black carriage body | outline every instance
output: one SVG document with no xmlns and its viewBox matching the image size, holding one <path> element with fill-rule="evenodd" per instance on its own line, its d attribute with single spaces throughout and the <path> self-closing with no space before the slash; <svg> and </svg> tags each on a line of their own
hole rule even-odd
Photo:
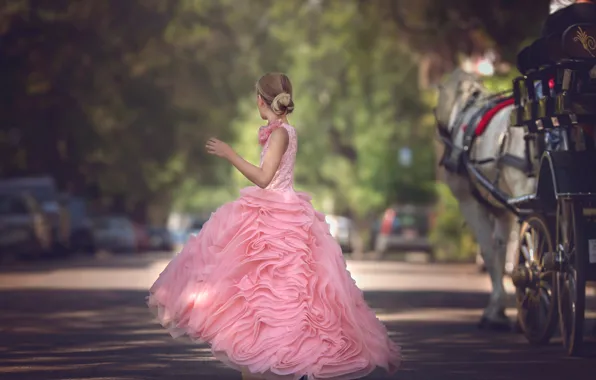
<svg viewBox="0 0 596 380">
<path fill-rule="evenodd" d="M 551 209 L 556 206 L 556 200 L 563 198 L 582 198 L 586 200 L 596 201 L 596 151 L 583 151 L 579 152 L 567 151 L 548 151 L 543 154 L 540 166 L 537 181 L 537 185 L 536 198 L 540 200 L 547 209 Z"/>
<path fill-rule="evenodd" d="M 536 198 L 541 204 L 545 213 L 554 212 L 557 206 L 557 201 L 563 199 L 572 199 L 581 201 L 584 206 L 583 213 L 586 224 L 585 233 L 588 246 L 587 252 L 590 256 L 587 261 L 589 264 L 586 273 L 587 280 L 596 281 L 596 233 L 596 151 L 587 151 L 577 152 L 562 151 L 558 152 L 546 152 L 543 157 L 540 168 L 537 187 Z"/>
<path fill-rule="evenodd" d="M 518 69 L 523 75 L 513 81 L 515 108 L 510 120 L 513 126 L 525 126 L 532 132 L 547 128 L 557 127 L 563 125 L 575 124 L 579 122 L 596 123 L 596 59 L 596 19 L 592 24 L 584 23 L 571 25 L 565 29 L 564 33 L 557 33 L 541 38 L 525 48 L 518 55 Z M 542 94 L 537 93 L 537 83 L 541 86 Z"/>
<path fill-rule="evenodd" d="M 581 353 L 586 305 L 586 281 L 596 281 L 596 4 L 575 4 L 552 15 L 545 25 L 543 37 L 521 51 L 518 57 L 518 68 L 522 75 L 513 81 L 514 109 L 511 115 L 511 126 L 524 128 L 528 140 L 534 149 L 532 159 L 539 162 L 532 174 L 537 177 L 536 193 L 508 200 L 509 207 L 522 219 L 522 236 L 518 250 L 518 259 L 512 275 L 518 298 L 518 318 L 521 322 L 537 320 L 533 316 L 540 315 L 544 324 L 521 325 L 531 344 L 546 344 L 554 332 L 553 325 L 558 322 L 564 347 L 570 356 Z M 534 308 L 526 302 L 532 299 L 549 300 L 548 307 Z M 527 254 L 539 245 L 539 241 L 548 241 L 547 248 L 537 249 L 536 256 Z M 553 311 L 553 302 L 557 303 L 557 310 Z"/>
<path fill-rule="evenodd" d="M 518 57 L 518 68 L 523 75 L 513 80 L 514 100 L 514 109 L 511 115 L 511 125 L 525 128 L 528 136 L 540 158 L 540 163 L 532 174 L 539 177 L 536 197 L 531 198 L 540 199 L 543 207 L 563 197 L 592 197 L 596 192 L 596 164 L 596 139 L 592 136 L 584 136 L 587 145 L 581 148 L 576 145 L 570 147 L 566 140 L 564 148 L 554 149 L 545 142 L 547 138 L 557 134 L 565 134 L 565 140 L 569 139 L 568 134 L 572 128 L 580 130 L 579 124 L 593 128 L 596 123 L 596 37 L 596 19 L 593 24 L 581 23 L 566 27 L 553 24 L 544 30 L 556 32 L 538 40 L 521 51 Z M 596 15 L 596 5 L 590 5 L 593 9 Z M 561 21 L 568 21 L 566 17 Z"/>
<path fill-rule="evenodd" d="M 535 145 L 535 150 L 541 154 L 540 165 L 536 168 L 537 186 L 535 194 L 509 201 L 523 214 L 538 212 L 554 215 L 561 200 L 573 200 L 582 202 L 586 226 L 586 241 L 592 245 L 592 251 L 596 251 L 596 137 L 586 136 L 588 144 L 579 150 L 575 142 L 566 143 L 562 149 L 550 150 L 544 139 L 551 133 L 564 133 L 569 141 L 572 128 L 584 134 L 580 125 L 588 126 L 596 134 L 596 115 L 596 20 L 590 23 L 583 22 L 566 27 L 560 25 L 554 28 L 557 32 L 541 38 L 520 52 L 518 59 L 518 68 L 524 75 L 513 81 L 515 102 L 510 124 L 525 128 Z M 596 280 L 596 258 L 592 258 L 586 272 L 588 280 Z M 537 83 L 541 85 L 542 93 L 537 93 Z M 592 6 L 596 15 L 596 5 Z"/>
</svg>

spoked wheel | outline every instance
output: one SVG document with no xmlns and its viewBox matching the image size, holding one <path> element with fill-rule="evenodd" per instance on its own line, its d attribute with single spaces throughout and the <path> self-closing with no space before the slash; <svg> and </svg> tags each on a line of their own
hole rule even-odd
<svg viewBox="0 0 596 380">
<path fill-rule="evenodd" d="M 558 306 L 560 327 L 563 344 L 569 355 L 578 355 L 583 342 L 583 332 L 585 305 L 586 273 L 588 266 L 588 245 L 585 232 L 586 224 L 581 203 L 573 200 L 566 200 L 559 203 L 557 215 L 557 238 L 558 258 L 560 270 L 557 277 L 557 289 L 559 296 Z"/>
<path fill-rule="evenodd" d="M 515 265 L 511 276 L 516 289 L 516 300 L 518 324 L 526 338 L 532 345 L 540 345 L 547 344 L 551 338 L 556 328 L 558 320 L 557 303 L 556 272 L 547 270 L 544 266 L 544 257 L 551 257 L 554 250 L 554 245 L 551 232 L 546 219 L 540 215 L 531 215 L 523 223 L 520 232 L 518 249 L 516 255 Z"/>
</svg>

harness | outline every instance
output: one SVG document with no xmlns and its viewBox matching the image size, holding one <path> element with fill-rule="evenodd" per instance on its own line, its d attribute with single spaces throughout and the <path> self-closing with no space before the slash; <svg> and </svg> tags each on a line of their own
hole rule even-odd
<svg viewBox="0 0 596 380">
<path fill-rule="evenodd" d="M 494 116 L 501 110 L 512 102 L 509 90 L 481 97 L 481 91 L 474 91 L 467 100 L 454 121 L 451 130 L 437 119 L 435 109 L 439 139 L 443 142 L 445 149 L 439 165 L 444 167 L 447 171 L 478 181 L 482 182 L 484 188 L 492 189 L 498 191 L 495 185 L 499 180 L 500 174 L 500 167 L 504 165 L 514 167 L 526 173 L 531 170 L 531 162 L 527 157 L 521 158 L 505 153 L 507 138 L 501 139 L 497 157 L 493 157 L 474 160 L 470 159 L 470 152 L 475 140 L 486 128 Z M 474 166 L 495 162 L 498 162 L 495 183 L 490 183 Z M 495 213 L 502 210 L 490 202 L 481 194 L 476 185 L 471 185 L 471 193 L 477 201 Z M 463 143 L 461 147 L 456 146 L 453 142 L 459 127 L 464 129 Z M 470 115 L 470 108 L 482 101 L 482 106 Z M 464 123 L 465 117 L 469 117 L 465 126 Z"/>
<path fill-rule="evenodd" d="M 437 128 L 439 133 L 439 137 L 445 146 L 445 149 L 442 157 L 439 163 L 440 166 L 444 166 L 448 171 L 464 175 L 466 175 L 462 159 L 465 148 L 456 146 L 453 142 L 454 136 L 456 132 L 456 126 L 462 125 L 465 116 L 470 107 L 474 104 L 481 94 L 480 91 L 474 91 L 463 106 L 453 124 L 455 126 L 450 131 L 447 125 L 441 123 L 436 116 L 436 108 L 435 111 L 435 118 L 437 121 Z"/>
</svg>

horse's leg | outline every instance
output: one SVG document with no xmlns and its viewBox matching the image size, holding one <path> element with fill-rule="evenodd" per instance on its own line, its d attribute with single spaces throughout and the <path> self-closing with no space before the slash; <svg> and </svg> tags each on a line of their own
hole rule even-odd
<svg viewBox="0 0 596 380">
<path fill-rule="evenodd" d="M 515 218 L 511 215 L 506 213 L 495 218 L 494 229 L 492 239 L 492 262 L 487 268 L 491 279 L 492 291 L 489 306 L 486 311 L 488 315 L 493 316 L 487 322 L 493 326 L 487 326 L 492 329 L 510 329 L 510 322 L 506 316 L 505 311 L 507 304 L 507 294 L 504 287 L 504 275 L 506 258 L 508 253 L 508 247 L 512 236 L 511 232 L 515 222 Z"/>
<path fill-rule="evenodd" d="M 477 241 L 481 248 L 481 252 L 486 268 L 491 280 L 492 287 L 488 305 L 485 309 L 478 327 L 485 329 L 500 330 L 510 329 L 510 324 L 504 313 L 504 303 L 506 299 L 506 294 L 503 283 L 504 261 L 506 240 L 496 245 L 495 233 L 496 227 L 493 217 L 489 211 L 472 197 L 469 197 L 459 201 L 460 210 L 475 236 Z"/>
<path fill-rule="evenodd" d="M 505 262 L 515 265 L 516 250 L 518 249 L 519 239 L 520 225 L 516 217 L 512 217 L 511 226 L 511 230 L 509 236 L 509 241 L 507 246 L 506 253 Z M 523 333 L 520 323 L 518 318 L 514 318 L 512 328 L 515 333 Z M 505 274 L 510 274 L 513 267 L 507 269 L 507 265 L 505 265 Z"/>
</svg>

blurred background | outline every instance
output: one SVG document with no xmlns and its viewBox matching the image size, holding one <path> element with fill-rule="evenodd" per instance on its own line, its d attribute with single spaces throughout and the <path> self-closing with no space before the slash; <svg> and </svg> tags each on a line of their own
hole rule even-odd
<svg viewBox="0 0 596 380">
<path fill-rule="evenodd" d="M 433 112 L 436 84 L 444 74 L 459 65 L 486 77 L 486 84 L 494 91 L 508 89 L 516 72 L 513 62 L 519 48 L 536 37 L 548 12 L 548 0 L 419 0 L 415 1 L 383 0 L 250 0 L 7 0 L 0 2 L 0 258 L 5 261 L 87 254 L 175 250 L 193 233 L 197 233 L 212 211 L 224 202 L 232 200 L 248 182 L 227 163 L 206 155 L 203 142 L 213 135 L 223 139 L 251 162 L 258 162 L 257 128 L 262 124 L 255 109 L 254 81 L 266 71 L 283 71 L 291 77 L 295 90 L 296 111 L 291 120 L 300 133 L 295 187 L 313 193 L 315 206 L 327 214 L 332 232 L 346 253 L 355 257 L 383 259 L 394 253 L 420 251 L 431 261 L 474 261 L 478 250 L 447 188 L 439 182 Z"/>
</svg>

